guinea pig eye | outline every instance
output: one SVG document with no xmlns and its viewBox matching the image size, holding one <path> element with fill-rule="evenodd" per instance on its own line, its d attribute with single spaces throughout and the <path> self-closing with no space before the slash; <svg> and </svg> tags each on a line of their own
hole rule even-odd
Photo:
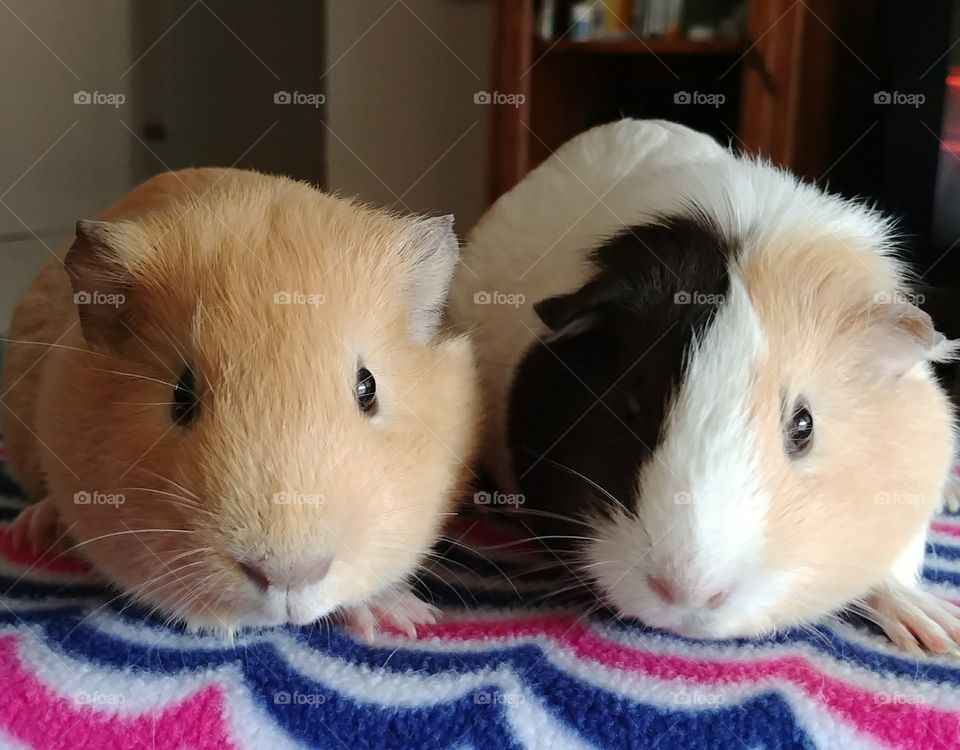
<svg viewBox="0 0 960 750">
<path fill-rule="evenodd" d="M 199 406 L 199 397 L 195 391 L 195 378 L 191 369 L 187 368 L 183 372 L 174 387 L 172 407 L 172 419 L 177 425 L 186 426 L 193 422 L 196 417 Z"/>
<path fill-rule="evenodd" d="M 626 403 L 627 412 L 630 417 L 635 418 L 641 414 L 643 406 L 640 397 L 633 393 L 629 393 L 627 396 Z"/>
<path fill-rule="evenodd" d="M 365 368 L 360 368 L 356 375 L 355 398 L 358 406 L 362 412 L 369 414 L 375 409 L 377 404 L 376 387 L 376 382 L 374 377 L 370 371 Z"/>
<path fill-rule="evenodd" d="M 812 444 L 813 436 L 813 418 L 808 405 L 805 401 L 799 401 L 795 406 L 786 426 L 784 435 L 786 452 L 790 458 L 799 458 L 808 452 Z"/>
</svg>

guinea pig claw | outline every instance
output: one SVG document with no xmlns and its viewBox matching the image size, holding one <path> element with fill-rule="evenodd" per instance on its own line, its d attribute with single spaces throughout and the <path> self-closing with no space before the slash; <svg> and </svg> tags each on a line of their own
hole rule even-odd
<svg viewBox="0 0 960 750">
<path fill-rule="evenodd" d="M 376 625 L 376 621 L 371 610 L 367 607 L 361 605 L 349 609 L 343 612 L 344 625 L 346 630 L 367 643 L 372 643 L 375 637 Z"/>
<path fill-rule="evenodd" d="M 343 614 L 347 629 L 368 643 L 372 643 L 379 632 L 389 629 L 399 630 L 412 639 L 417 639 L 417 625 L 434 623 L 439 613 L 436 608 L 424 602 L 408 590 L 388 590 L 365 603 L 346 609 Z"/>
<path fill-rule="evenodd" d="M 951 471 L 950 475 L 945 484 L 942 494 L 942 500 L 941 505 L 943 510 L 947 512 L 954 513 L 960 511 L 960 476 Z"/>
<path fill-rule="evenodd" d="M 26 507 L 17 517 L 11 527 L 11 535 L 14 546 L 29 549 L 34 555 L 40 555 L 47 552 L 54 551 L 54 547 L 60 547 L 63 534 L 57 509 L 51 500 L 47 498 Z"/>
<path fill-rule="evenodd" d="M 900 584 L 884 585 L 868 597 L 867 602 L 876 615 L 876 622 L 896 645 L 913 656 L 922 656 L 925 650 L 931 653 L 960 655 L 960 608 L 926 591 Z"/>
</svg>

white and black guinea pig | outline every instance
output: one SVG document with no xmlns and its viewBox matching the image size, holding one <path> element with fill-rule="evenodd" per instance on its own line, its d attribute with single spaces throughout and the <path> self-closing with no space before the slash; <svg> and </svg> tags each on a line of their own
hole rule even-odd
<svg viewBox="0 0 960 750">
<path fill-rule="evenodd" d="M 952 407 L 932 376 L 930 362 L 952 358 L 955 348 L 914 303 L 907 271 L 896 257 L 891 222 L 863 204 L 832 196 L 762 161 L 733 154 L 704 135 L 667 122 L 626 120 L 594 129 L 571 140 L 493 206 L 468 239 L 450 310 L 454 324 L 472 333 L 478 351 L 486 415 L 484 453 L 487 467 L 504 489 L 521 495 L 517 518 L 544 539 L 620 613 L 689 637 L 716 638 L 757 635 L 812 622 L 847 606 L 858 608 L 906 650 L 954 651 L 960 641 L 960 610 L 919 587 L 927 524 L 940 503 L 953 460 L 954 430 Z"/>
</svg>

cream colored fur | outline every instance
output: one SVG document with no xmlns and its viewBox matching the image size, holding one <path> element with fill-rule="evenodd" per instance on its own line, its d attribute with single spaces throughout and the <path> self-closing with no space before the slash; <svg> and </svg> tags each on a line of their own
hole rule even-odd
<svg viewBox="0 0 960 750">
<path fill-rule="evenodd" d="M 366 601 L 409 577 L 433 541 L 473 451 L 475 406 L 472 354 L 465 338 L 440 338 L 423 345 L 411 337 L 409 288 L 416 261 L 409 247 L 423 224 L 327 195 L 300 182 L 237 170 L 203 169 L 157 175 L 99 217 L 125 222 L 118 263 L 134 280 L 127 297 L 133 334 L 110 351 L 90 352 L 79 327 L 70 284 L 60 259 L 49 262 L 19 305 L 11 333 L 9 346 L 3 384 L 7 444 L 13 473 L 33 497 L 49 496 L 79 550 L 116 583 L 166 613 L 197 625 L 224 627 L 284 620 L 283 613 L 264 614 L 258 595 L 231 557 L 270 557 L 289 565 L 327 553 L 335 559 L 328 575 L 293 605 L 300 620 Z M 193 366 L 202 400 L 198 422 L 186 429 L 172 425 L 169 402 L 185 358 Z M 359 363 L 375 373 L 380 411 L 371 419 L 360 414 L 352 393 Z M 75 504 L 75 492 L 123 494 L 121 506 Z M 275 304 L 276 293 L 323 295 L 323 304 Z M 280 495 L 314 499 L 306 504 L 275 502 Z"/>
<path fill-rule="evenodd" d="M 756 367 L 752 416 L 757 425 L 777 425 L 781 420 L 781 398 L 790 403 L 802 393 L 815 407 L 816 450 L 806 463 L 793 464 L 785 457 L 777 429 L 758 430 L 762 481 L 772 498 L 765 542 L 766 564 L 773 570 L 800 572 L 772 614 L 757 617 L 759 623 L 778 626 L 806 621 L 836 609 L 896 575 L 896 563 L 904 553 L 915 548 L 939 502 L 953 460 L 953 413 L 948 399 L 934 381 L 925 353 L 918 347 L 903 377 L 885 371 L 883 361 L 906 342 L 898 341 L 899 307 L 887 300 L 907 299 L 910 293 L 897 268 L 868 245 L 841 241 L 813 241 L 799 235 L 774 247 L 753 248 L 743 259 L 743 272 L 752 301 L 764 329 L 767 348 Z"/>
<path fill-rule="evenodd" d="M 952 357 L 954 345 L 939 342 L 929 321 L 912 306 L 907 274 L 896 257 L 891 222 L 862 204 L 831 196 L 766 163 L 731 153 L 705 136 L 669 122 L 627 120 L 595 128 L 571 140 L 498 201 L 471 232 L 452 296 L 450 317 L 455 324 L 474 333 L 485 405 L 484 461 L 503 486 L 512 487 L 506 416 L 512 380 L 523 354 L 547 333 L 532 309 L 537 301 L 579 289 L 593 272 L 589 253 L 604 240 L 628 227 L 674 217 L 708 217 L 738 251 L 728 270 L 746 299 L 740 313 L 721 306 L 716 325 L 731 320 L 743 330 L 712 331 L 697 357 L 718 381 L 682 386 L 666 425 L 669 434 L 638 478 L 639 519 L 624 515 L 597 525 L 598 542 L 586 545 L 591 574 L 621 611 L 669 629 L 695 620 L 701 633 L 717 636 L 753 634 L 812 620 L 870 594 L 884 629 L 905 648 L 917 647 L 903 622 L 924 646 L 941 652 L 960 642 L 958 615 L 917 589 L 919 539 L 939 502 L 949 472 L 954 444 L 952 408 L 932 377 L 929 362 Z M 809 457 L 793 462 L 783 452 L 783 413 L 801 393 L 809 399 L 815 419 L 815 445 Z M 702 593 L 731 592 L 725 604 L 713 612 L 665 606 L 644 580 L 662 573 Z M 476 293 L 493 291 L 525 297 L 519 306 L 474 303 Z M 682 483 L 696 479 L 712 502 L 677 503 L 675 494 L 701 491 Z"/>
</svg>

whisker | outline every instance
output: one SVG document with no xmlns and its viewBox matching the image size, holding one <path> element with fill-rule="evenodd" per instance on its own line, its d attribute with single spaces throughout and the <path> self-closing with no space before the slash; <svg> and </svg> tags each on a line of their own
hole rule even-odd
<svg viewBox="0 0 960 750">
<path fill-rule="evenodd" d="M 148 406 L 171 406 L 175 404 L 175 402 L 141 402 L 119 401 L 109 401 L 109 405 L 125 405 Z"/>
<path fill-rule="evenodd" d="M 596 524 L 587 520 L 586 517 L 579 519 L 561 514 L 557 513 L 518 506 L 510 511 L 512 514 L 517 513 L 549 518 L 579 525 L 585 526 L 592 529 Z"/>
<path fill-rule="evenodd" d="M 149 604 L 142 599 L 148 594 L 146 589 L 172 574 L 187 567 L 205 562 L 207 560 L 201 560 L 179 566 L 174 570 L 169 570 L 150 579 L 146 582 L 128 591 L 124 591 L 107 602 L 98 609 L 102 609 L 118 599 L 128 595 L 131 600 L 119 610 L 117 614 L 122 614 L 134 604 Z M 198 548 L 180 554 L 168 562 L 186 557 L 190 555 L 212 549 L 210 548 Z M 149 595 L 153 595 L 158 591 L 180 579 L 175 579 L 155 589 L 155 591 L 149 591 Z"/>
<path fill-rule="evenodd" d="M 130 534 L 135 535 L 141 533 L 182 533 L 189 534 L 194 533 L 189 530 L 177 529 L 131 529 L 127 530 L 101 535 L 81 542 L 73 546 L 61 553 L 58 557 L 71 552 L 93 542 L 108 538 Z"/>
<path fill-rule="evenodd" d="M 527 446 L 521 446 L 526 450 L 533 455 L 538 457 L 542 461 L 581 479 L 604 496 L 613 502 L 622 509 L 624 513 L 631 515 L 631 511 L 627 507 L 627 506 L 607 490 L 593 480 L 572 468 L 554 460 L 546 456 L 541 456 Z"/>
<path fill-rule="evenodd" d="M 149 474 L 160 480 L 171 484 L 180 491 L 190 496 L 200 502 L 203 500 L 195 493 L 176 481 L 146 467 L 139 463 L 136 467 L 136 471 L 140 472 L 144 472 Z M 106 456 L 100 460 L 110 460 L 122 466 L 127 466 L 126 462 Z"/>
<path fill-rule="evenodd" d="M 117 490 L 123 492 L 132 491 L 160 495 L 168 499 L 172 504 L 213 517 L 215 515 L 212 510 L 203 506 L 197 499 L 157 489 L 144 487 L 122 487 Z"/>
<path fill-rule="evenodd" d="M 107 373 L 149 381 L 163 385 L 169 388 L 173 388 L 175 384 L 155 378 L 134 373 L 115 370 L 111 370 L 100 368 L 90 368 L 95 371 Z"/>
<path fill-rule="evenodd" d="M 171 345 L 179 357 L 184 367 L 189 368 L 189 363 L 177 344 L 169 334 L 161 327 L 160 332 L 167 340 Z"/>
<path fill-rule="evenodd" d="M 501 567 L 494 562 L 488 557 L 484 555 L 477 550 L 445 535 L 440 535 L 439 539 L 462 548 L 482 558 L 501 575 L 502 575 L 514 591 L 519 598 L 520 592 L 517 590 L 509 576 L 505 573 Z"/>
<path fill-rule="evenodd" d="M 205 577 L 191 587 L 187 587 L 186 593 L 181 595 L 171 603 L 165 602 L 162 608 L 172 613 L 179 619 L 184 619 L 184 617 L 189 611 L 190 606 L 199 601 L 200 597 L 207 592 L 200 588 L 200 584 L 212 579 L 220 579 L 226 572 L 221 570 L 213 573 Z M 216 617 L 212 610 L 209 611 Z"/>
<path fill-rule="evenodd" d="M 425 556 L 431 559 L 429 569 L 425 563 L 418 564 L 418 569 L 422 569 L 424 573 L 431 576 L 431 580 L 442 583 L 448 587 L 452 592 L 458 596 L 465 609 L 469 609 L 469 606 L 459 591 L 449 582 L 434 573 L 432 569 L 432 565 L 438 565 L 448 572 L 452 576 L 460 582 L 472 597 L 476 604 L 477 600 L 459 574 L 447 567 L 447 562 L 457 565 L 472 573 L 473 571 L 467 566 L 452 559 L 446 558 L 431 552 L 426 552 Z M 422 577 L 418 576 L 417 578 L 425 588 L 429 590 L 429 586 L 423 582 Z M 400 549 L 395 547 L 382 547 L 385 549 Z"/>
<path fill-rule="evenodd" d="M 209 560 L 205 559 L 202 559 L 187 563 L 153 577 L 145 584 L 136 587 L 130 591 L 136 596 L 144 598 L 148 596 L 153 596 L 159 591 L 169 585 L 176 583 L 182 583 L 183 581 L 179 574 L 183 571 L 198 565 L 208 564 Z M 160 586 L 156 586 L 160 581 L 173 575 L 173 579 Z"/>
<path fill-rule="evenodd" d="M 507 549 L 510 547 L 545 540 L 558 540 L 562 539 L 573 540 L 581 540 L 595 542 L 601 541 L 598 538 L 573 535 L 544 535 L 534 534 L 530 536 L 514 539 L 509 542 L 505 542 L 500 544 L 486 546 L 486 549 L 497 550 Z"/>
<path fill-rule="evenodd" d="M 431 503 L 421 503 L 391 508 L 390 508 L 377 514 L 378 518 L 388 514 L 404 510 L 426 507 L 430 507 Z M 440 516 L 447 517 L 459 515 L 456 511 L 450 512 L 443 512 L 436 514 Z"/>
<path fill-rule="evenodd" d="M 0 341 L 21 345 L 29 345 L 44 346 L 51 348 L 60 349 L 98 356 L 118 361 L 122 361 L 119 357 L 96 351 L 79 347 L 75 347 L 58 343 L 0 337 Z"/>
</svg>

